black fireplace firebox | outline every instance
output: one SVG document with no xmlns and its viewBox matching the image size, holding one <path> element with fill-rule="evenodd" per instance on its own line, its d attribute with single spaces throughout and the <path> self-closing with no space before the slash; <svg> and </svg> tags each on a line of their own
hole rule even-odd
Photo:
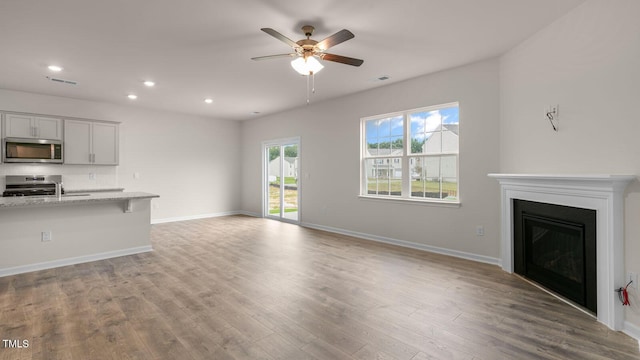
<svg viewBox="0 0 640 360">
<path fill-rule="evenodd" d="M 514 268 L 515 272 L 535 282 L 595 314 L 597 313 L 596 252 L 596 211 L 588 209 L 513 199 L 514 259 Z"/>
</svg>

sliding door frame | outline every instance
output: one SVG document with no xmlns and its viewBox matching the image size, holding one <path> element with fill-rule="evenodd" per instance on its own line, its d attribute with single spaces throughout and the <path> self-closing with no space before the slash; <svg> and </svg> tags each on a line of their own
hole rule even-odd
<svg viewBox="0 0 640 360">
<path fill-rule="evenodd" d="M 301 147 L 300 136 L 294 137 L 269 140 L 262 142 L 261 151 L 262 176 L 261 177 L 262 217 L 296 224 L 300 224 L 301 214 L 301 151 Z M 297 157 L 298 161 L 297 178 L 297 220 L 289 219 L 283 216 L 285 211 L 284 200 L 285 181 L 282 175 L 284 170 L 283 161 L 284 163 L 284 156 L 283 147 L 289 145 L 297 145 Z M 277 216 L 270 215 L 269 210 L 269 153 L 268 148 L 278 146 L 281 148 L 280 162 L 280 176 L 281 180 L 280 189 L 280 214 Z"/>
</svg>

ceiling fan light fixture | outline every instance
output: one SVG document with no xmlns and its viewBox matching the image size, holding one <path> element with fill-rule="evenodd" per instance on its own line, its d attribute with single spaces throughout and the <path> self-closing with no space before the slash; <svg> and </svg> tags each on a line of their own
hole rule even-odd
<svg viewBox="0 0 640 360">
<path fill-rule="evenodd" d="M 306 58 L 302 57 L 299 57 L 291 62 L 291 65 L 299 74 L 307 76 L 313 74 L 315 74 L 322 70 L 324 67 L 315 57 L 311 56 Z"/>
</svg>

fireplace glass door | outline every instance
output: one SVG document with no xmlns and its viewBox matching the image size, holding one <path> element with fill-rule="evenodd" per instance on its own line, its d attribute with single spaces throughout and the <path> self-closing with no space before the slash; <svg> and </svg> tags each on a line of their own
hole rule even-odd
<svg viewBox="0 0 640 360">
<path fill-rule="evenodd" d="M 591 210 L 519 200 L 514 200 L 514 271 L 596 314 L 596 264 L 595 211 Z"/>
<path fill-rule="evenodd" d="M 556 292 L 560 291 L 568 298 L 582 305 L 585 303 L 584 284 L 585 263 L 584 240 L 584 228 L 581 224 L 569 223 L 532 215 L 523 215 L 525 244 L 525 275 L 529 278 L 545 285 Z"/>
</svg>

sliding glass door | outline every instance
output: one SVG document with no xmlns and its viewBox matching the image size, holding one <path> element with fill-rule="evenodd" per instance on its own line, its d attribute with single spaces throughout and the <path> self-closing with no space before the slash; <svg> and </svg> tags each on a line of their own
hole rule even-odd
<svg viewBox="0 0 640 360">
<path fill-rule="evenodd" d="M 293 222 L 299 222 L 299 199 L 300 189 L 299 172 L 300 158 L 299 153 L 300 147 L 298 138 L 293 138 L 269 142 L 265 142 L 263 146 L 263 166 L 265 175 L 263 181 L 263 216 Z"/>
</svg>

